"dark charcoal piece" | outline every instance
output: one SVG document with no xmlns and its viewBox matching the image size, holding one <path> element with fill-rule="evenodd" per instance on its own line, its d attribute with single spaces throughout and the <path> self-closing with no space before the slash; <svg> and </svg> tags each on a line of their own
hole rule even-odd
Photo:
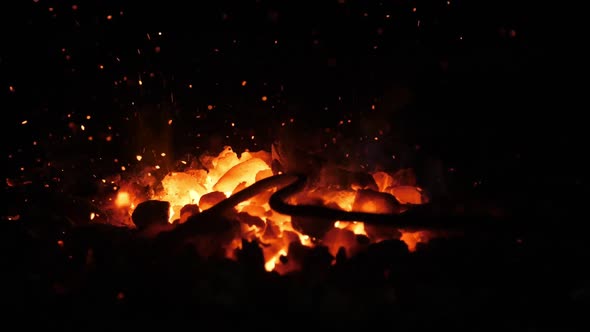
<svg viewBox="0 0 590 332">
<path fill-rule="evenodd" d="M 327 232 L 334 228 L 334 223 L 336 220 L 327 219 L 319 217 L 292 216 L 292 220 L 291 222 L 293 226 L 296 230 L 313 238 L 321 239 L 325 236 Z M 311 199 L 308 204 L 319 206 L 324 205 L 320 199 Z M 328 204 L 327 207 L 338 209 L 340 208 L 335 204 Z"/>
<path fill-rule="evenodd" d="M 242 212 L 241 212 L 237 214 L 237 220 L 248 225 L 249 226 L 256 226 L 259 228 L 263 229 L 266 225 L 264 221 L 259 217 L 250 215 L 250 214 Z"/>
<path fill-rule="evenodd" d="M 191 243 L 201 257 L 224 257 L 227 249 L 233 241 L 239 238 L 240 232 L 240 222 L 234 219 L 226 218 L 210 212 L 212 210 L 207 210 L 188 218 L 186 222 L 176 225 L 172 228 L 159 233 L 156 239 L 157 245 L 169 250 L 176 251 L 181 244 Z"/>
<path fill-rule="evenodd" d="M 263 252 L 260 246 L 258 241 L 249 241 L 242 239 L 242 247 L 237 253 L 238 261 L 242 264 L 246 271 L 247 271 L 254 275 L 259 275 L 264 273 L 265 271 L 264 267 L 265 263 Z"/>
<path fill-rule="evenodd" d="M 170 203 L 166 201 L 153 200 L 150 200 L 139 203 L 133 212 L 131 217 L 133 222 L 140 231 L 150 226 L 155 225 L 167 225 L 168 223 L 170 207 Z"/>
<path fill-rule="evenodd" d="M 296 230 L 312 237 L 313 238 L 322 238 L 328 231 L 332 229 L 334 224 L 335 220 L 329 220 L 322 218 L 292 216 L 292 224 L 295 229 Z"/>
<path fill-rule="evenodd" d="M 192 216 L 200 213 L 199 205 L 195 204 L 187 204 L 181 208 L 180 213 L 179 221 L 180 223 L 184 223 L 188 218 Z"/>
</svg>

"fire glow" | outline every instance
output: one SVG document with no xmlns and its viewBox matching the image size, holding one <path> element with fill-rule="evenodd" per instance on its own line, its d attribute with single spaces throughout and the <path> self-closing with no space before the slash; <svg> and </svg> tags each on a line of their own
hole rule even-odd
<svg viewBox="0 0 590 332">
<path fill-rule="evenodd" d="M 169 202 L 168 222 L 170 227 L 185 223 L 190 217 L 208 209 L 227 198 L 261 180 L 275 175 L 271 167 L 273 155 L 265 151 L 235 153 L 231 147 L 227 147 L 216 156 L 202 156 L 201 161 L 205 168 L 190 168 L 180 172 L 169 172 L 157 184 L 152 173 L 137 174 L 134 179 L 120 185 L 111 208 L 117 211 L 122 223 L 133 227 L 132 214 L 138 205 L 148 200 Z M 356 236 L 364 236 L 372 243 L 390 239 L 401 239 L 414 251 L 417 243 L 427 241 L 429 236 L 426 231 L 410 232 L 391 228 L 366 225 L 360 221 L 334 221 L 328 229 L 321 223 L 314 224 L 312 220 L 307 220 L 278 213 L 269 206 L 269 198 L 275 191 L 260 194 L 235 206 L 234 217 L 240 221 L 240 230 L 237 235 L 222 239 L 206 239 L 223 249 L 227 257 L 232 258 L 244 239 L 249 241 L 258 240 L 262 245 L 266 270 L 286 273 L 300 268 L 295 260 L 288 259 L 291 246 L 295 245 L 309 247 L 320 244 L 328 248 L 330 254 L 335 258 L 342 249 L 347 256 L 351 256 L 363 249 L 365 245 Z M 424 192 L 416 186 L 413 171 L 405 169 L 390 173 L 381 171 L 366 174 L 372 181 L 372 185 L 362 187 L 356 184 L 334 184 L 334 177 L 322 178 L 316 186 L 292 197 L 290 204 L 320 205 L 347 211 L 356 211 L 372 213 L 391 213 L 398 208 L 393 202 L 405 204 L 424 204 L 428 199 Z M 153 189 L 146 193 L 138 183 L 148 183 Z"/>
</svg>

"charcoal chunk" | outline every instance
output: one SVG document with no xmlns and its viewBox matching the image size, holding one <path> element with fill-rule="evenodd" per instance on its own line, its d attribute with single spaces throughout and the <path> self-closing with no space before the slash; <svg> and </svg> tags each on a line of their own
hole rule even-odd
<svg viewBox="0 0 590 332">
<path fill-rule="evenodd" d="M 206 210 L 219 203 L 227 198 L 225 194 L 222 192 L 217 191 L 213 191 L 202 196 L 199 201 L 199 206 L 201 210 L 202 211 Z"/>
<path fill-rule="evenodd" d="M 180 213 L 179 223 L 184 223 L 188 218 L 192 216 L 200 213 L 199 205 L 195 204 L 188 204 L 186 205 L 181 208 Z"/>
<path fill-rule="evenodd" d="M 138 229 L 141 230 L 153 225 L 166 225 L 168 224 L 170 208 L 170 203 L 166 201 L 152 200 L 148 200 L 141 203 L 139 203 L 133 212 L 131 217 L 133 222 Z"/>
</svg>

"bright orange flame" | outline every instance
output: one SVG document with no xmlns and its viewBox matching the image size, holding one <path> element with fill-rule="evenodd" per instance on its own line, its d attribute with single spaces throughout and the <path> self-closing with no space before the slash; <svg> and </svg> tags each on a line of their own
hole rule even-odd
<svg viewBox="0 0 590 332">
<path fill-rule="evenodd" d="M 281 256 L 285 256 L 287 255 L 287 251 L 285 249 L 281 249 L 278 253 L 266 261 L 265 265 L 265 269 L 268 271 L 273 271 L 276 265 Z"/>
<path fill-rule="evenodd" d="M 417 232 L 402 232 L 402 235 L 401 240 L 403 241 L 408 245 L 408 249 L 411 251 L 415 251 L 418 243 L 422 243 L 427 242 L 430 235 L 428 232 L 423 231 L 419 231 Z"/>
<path fill-rule="evenodd" d="M 334 227 L 342 229 L 351 230 L 354 234 L 359 235 L 367 235 L 364 223 L 360 222 L 347 222 L 337 221 L 334 223 Z"/>
<path fill-rule="evenodd" d="M 115 203 L 116 206 L 119 207 L 129 207 L 131 204 L 131 199 L 129 193 L 124 191 L 119 191 L 116 198 Z"/>
</svg>

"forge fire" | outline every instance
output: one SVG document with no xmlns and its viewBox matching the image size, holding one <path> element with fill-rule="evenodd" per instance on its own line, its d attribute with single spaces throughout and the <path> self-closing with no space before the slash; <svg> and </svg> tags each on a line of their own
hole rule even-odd
<svg viewBox="0 0 590 332">
<path fill-rule="evenodd" d="M 191 221 L 191 217 L 195 216 L 260 181 L 274 176 L 282 171 L 273 170 L 272 166 L 285 161 L 273 144 L 272 153 L 262 150 L 254 152 L 246 151 L 239 154 L 227 146 L 217 155 L 204 155 L 199 158 L 201 166 L 188 166 L 182 171 L 169 172 L 158 178 L 155 166 L 116 182 L 109 181 L 117 190 L 105 206 L 109 213 L 105 216 L 92 212 L 91 219 L 95 222 L 104 222 L 131 227 L 152 236 L 181 224 L 201 221 Z M 289 248 L 297 245 L 310 247 L 316 244 L 326 246 L 334 258 L 340 252 L 349 257 L 370 244 L 388 239 L 402 239 L 412 251 L 417 243 L 428 240 L 428 231 L 406 231 L 390 226 L 365 225 L 362 220 L 350 221 L 323 219 L 319 217 L 304 217 L 281 214 L 270 207 L 269 199 L 280 187 L 276 186 L 268 190 L 261 190 L 248 199 L 239 202 L 219 218 L 228 217 L 238 222 L 235 228 L 222 229 L 219 234 L 206 234 L 198 236 L 194 243 L 202 255 L 207 256 L 221 252 L 231 259 L 244 240 L 256 240 L 262 244 L 266 270 L 286 273 L 299 268 L 297 258 L 289 256 Z M 410 168 L 391 172 L 381 171 L 357 173 L 333 166 L 321 169 L 315 181 L 306 185 L 305 189 L 290 198 L 290 204 L 299 205 L 326 206 L 340 210 L 380 214 L 403 213 L 405 209 L 428 202 L 427 194 L 417 185 L 414 173 Z M 367 241 L 358 241 L 358 235 L 364 237 Z"/>
<path fill-rule="evenodd" d="M 218 1 L 16 0 L 1 2 L 0 87 L 2 190 L 0 209 L 0 302 L 2 323 L 26 330 L 116 328 L 132 331 L 181 328 L 241 331 L 245 329 L 349 329 L 411 331 L 587 331 L 590 296 L 590 241 L 584 228 L 588 202 L 587 123 L 580 118 L 584 93 L 576 76 L 586 64 L 581 22 L 572 6 L 561 2 L 429 0 L 224 0 Z"/>
</svg>

